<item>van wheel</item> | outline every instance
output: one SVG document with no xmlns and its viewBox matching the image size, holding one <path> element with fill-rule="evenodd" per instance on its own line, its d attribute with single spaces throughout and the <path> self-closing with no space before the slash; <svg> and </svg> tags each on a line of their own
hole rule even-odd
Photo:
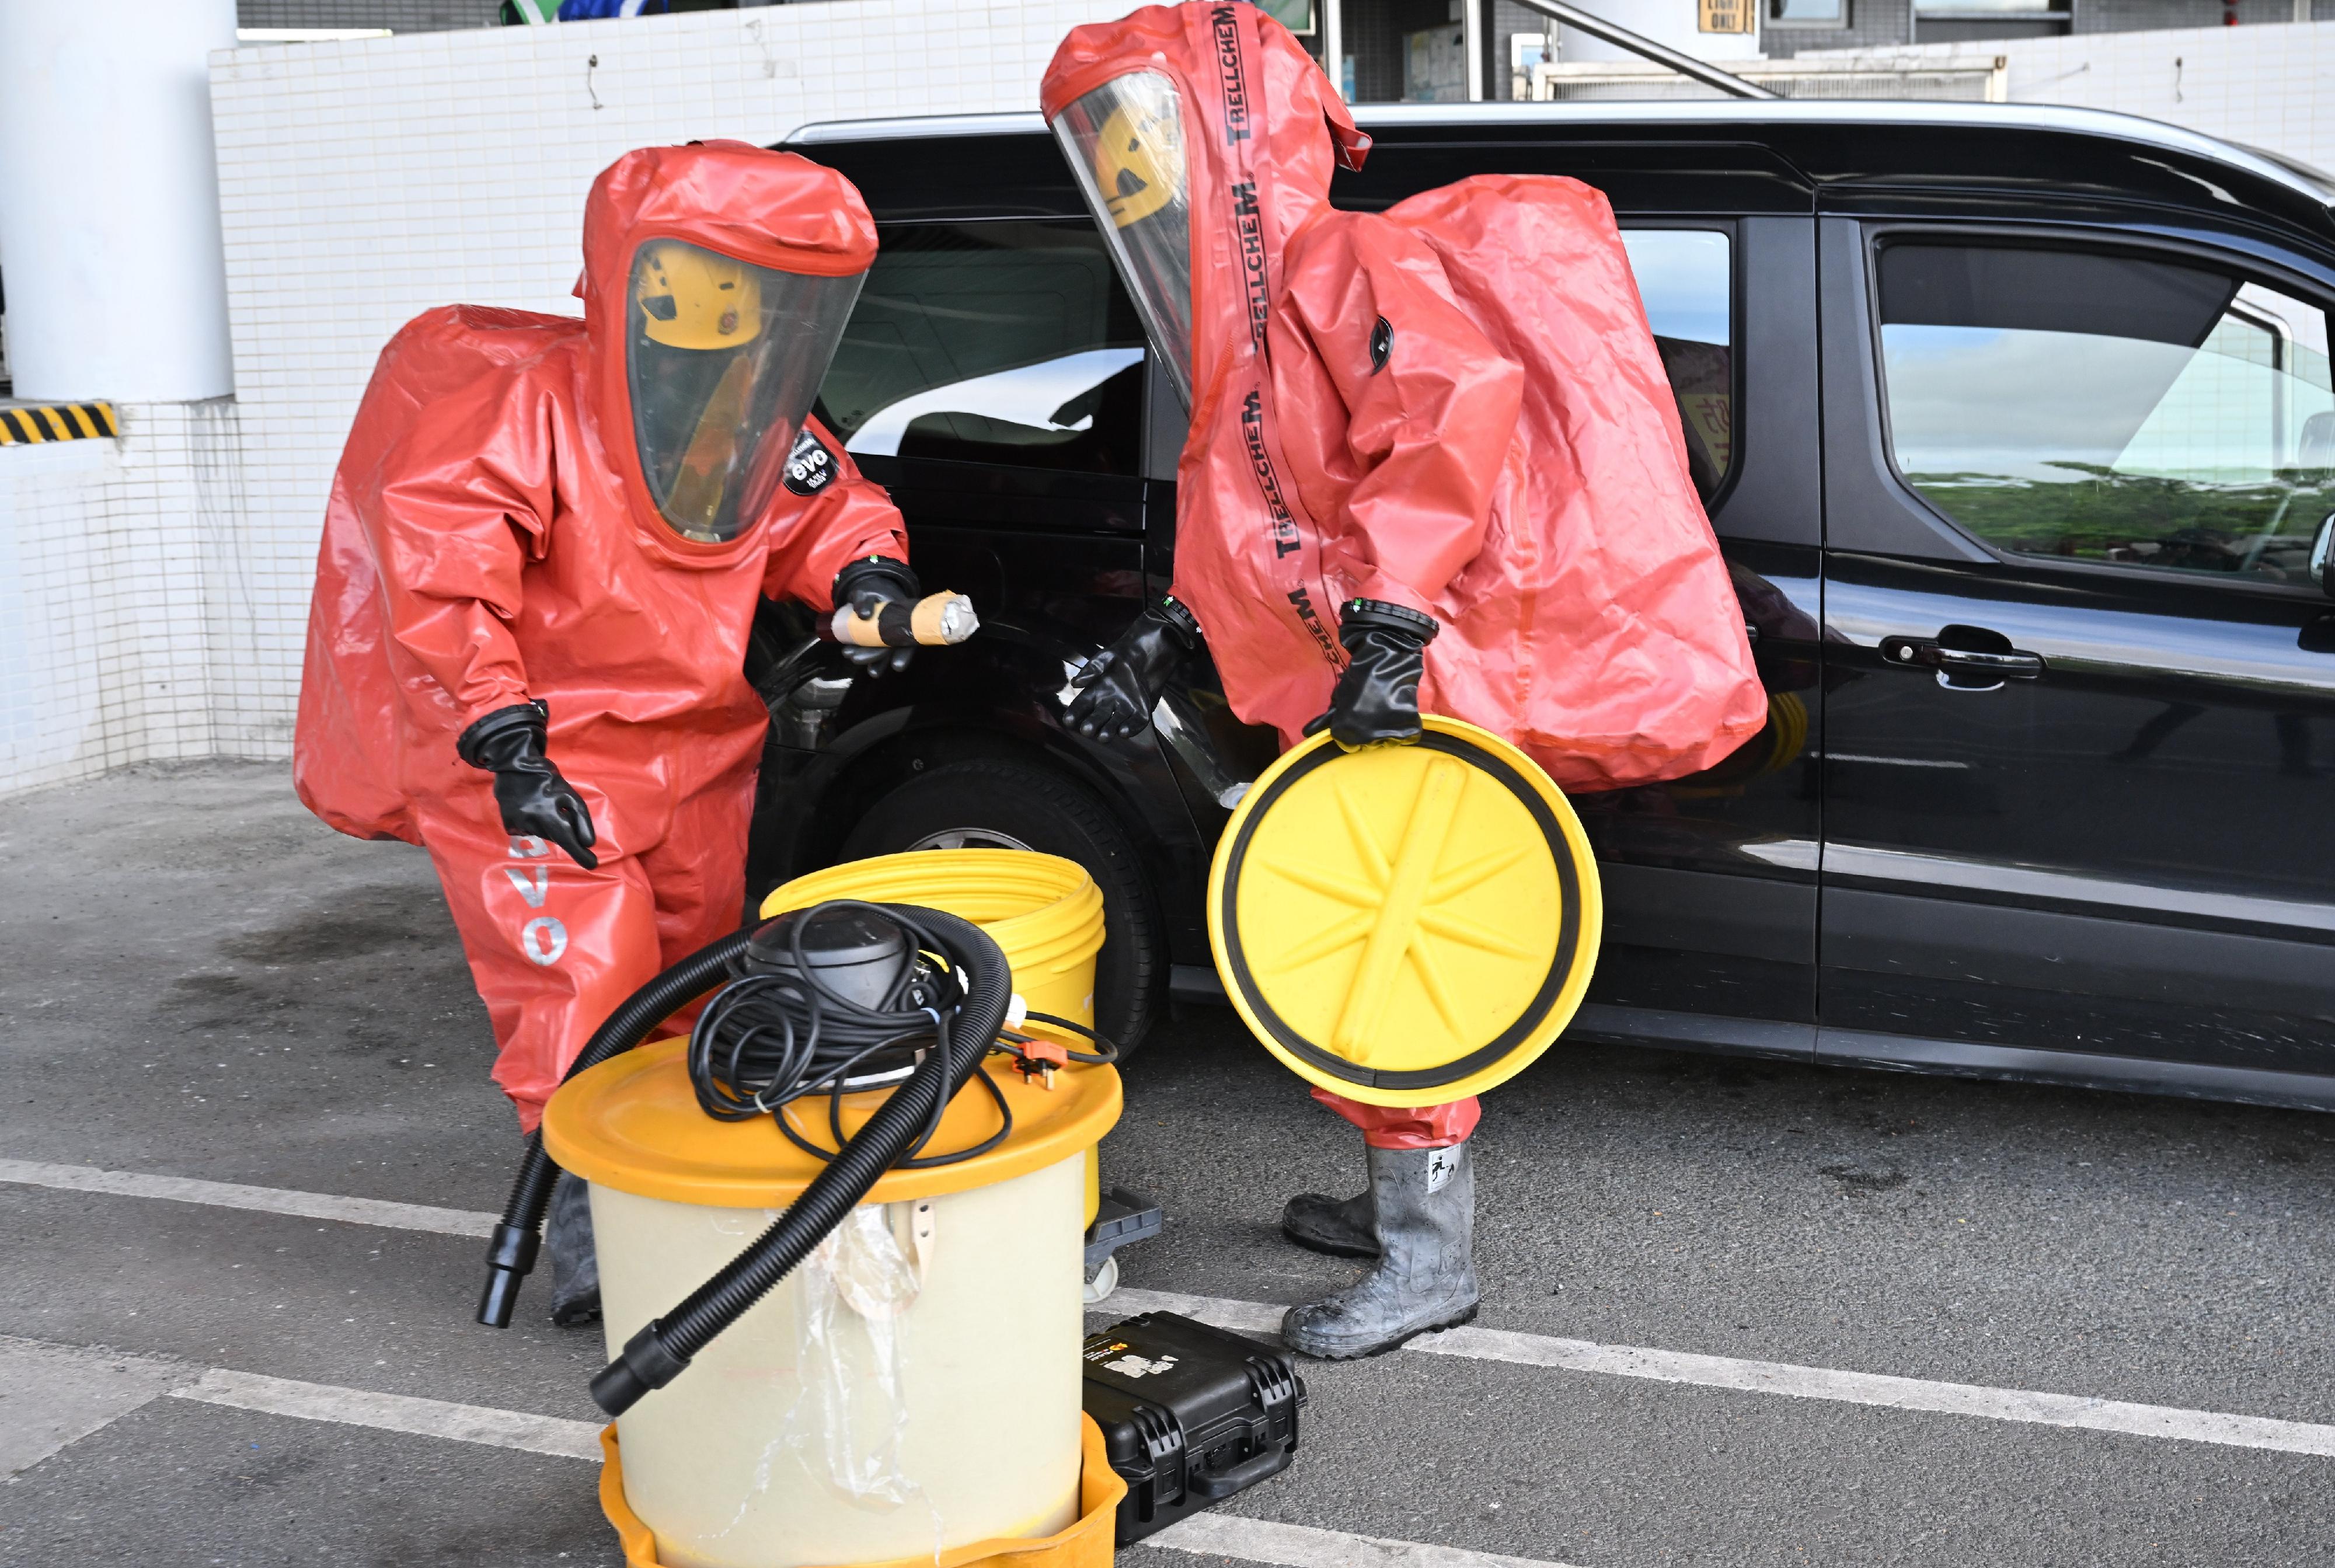
<svg viewBox="0 0 2335 1568">
<path fill-rule="evenodd" d="M 950 764 L 916 775 L 877 801 L 844 839 L 845 858 L 932 848 L 990 847 L 1035 850 L 1077 861 L 1094 878 L 1103 897 L 1106 940 L 1098 959 L 1095 998 L 1097 1028 L 1127 1056 L 1141 1044 L 1152 1022 L 1165 968 L 1156 913 L 1143 873 L 1128 836 L 1090 792 L 1052 770 L 1007 760 L 982 760 Z"/>
</svg>

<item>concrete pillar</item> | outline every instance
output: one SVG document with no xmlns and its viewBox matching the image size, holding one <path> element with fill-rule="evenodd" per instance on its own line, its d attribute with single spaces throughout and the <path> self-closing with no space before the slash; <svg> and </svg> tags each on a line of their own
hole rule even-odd
<svg viewBox="0 0 2335 1568">
<path fill-rule="evenodd" d="M 1750 58 L 1759 55 L 1759 18 L 1764 6 L 1760 0 L 1749 0 L 1755 31 L 1745 34 L 1705 34 L 1700 31 L 1700 0 L 1573 0 L 1581 8 L 1687 55 L 1716 62 Z M 1551 30 L 1562 32 L 1560 58 L 1566 63 L 1643 60 L 1642 55 L 1578 31 L 1550 24 Z"/>
<path fill-rule="evenodd" d="M 5 276 L 10 365 L 18 398 L 179 401 L 220 396 L 233 390 L 208 71 L 208 52 L 235 45 L 236 0 L 0 0 L 0 276 Z"/>
</svg>

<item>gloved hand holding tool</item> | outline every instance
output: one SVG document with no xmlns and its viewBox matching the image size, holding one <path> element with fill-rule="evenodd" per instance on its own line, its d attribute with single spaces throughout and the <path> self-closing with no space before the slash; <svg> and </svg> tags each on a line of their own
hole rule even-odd
<svg viewBox="0 0 2335 1568">
<path fill-rule="evenodd" d="M 978 630 L 979 622 L 969 596 L 945 591 L 925 597 L 916 574 L 904 560 L 878 556 L 848 562 L 837 575 L 831 595 L 836 606 L 829 628 L 850 661 L 873 673 L 906 669 L 918 645 L 952 645 L 967 640 Z"/>
<path fill-rule="evenodd" d="M 1080 694 L 1070 703 L 1065 718 L 1072 729 L 1091 739 L 1118 741 L 1139 733 L 1151 723 L 1151 711 L 1186 658 L 1203 645 L 1199 624 L 1189 610 L 1171 595 L 1146 607 L 1113 644 L 1091 659 L 1070 679 Z"/>
<path fill-rule="evenodd" d="M 1425 650 L 1440 628 L 1432 616 L 1400 605 L 1357 598 L 1343 605 L 1339 636 L 1350 660 L 1333 690 L 1330 709 L 1304 727 L 1308 737 L 1326 729 L 1341 749 L 1350 752 L 1374 746 L 1415 743 L 1421 734 L 1418 689 L 1424 672 Z"/>
<path fill-rule="evenodd" d="M 457 754 L 466 764 L 494 773 L 494 793 L 505 831 L 516 837 L 536 837 L 560 847 L 579 866 L 596 870 L 599 861 L 591 847 L 596 837 L 587 805 L 546 755 L 548 706 L 537 701 L 493 711 L 470 725 L 457 740 Z"/>
</svg>

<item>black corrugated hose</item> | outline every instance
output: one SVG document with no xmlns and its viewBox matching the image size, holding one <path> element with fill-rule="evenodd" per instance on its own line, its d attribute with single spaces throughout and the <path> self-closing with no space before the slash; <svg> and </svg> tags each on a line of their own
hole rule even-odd
<svg viewBox="0 0 2335 1568">
<path fill-rule="evenodd" d="M 635 1046 L 661 1021 L 731 978 L 732 959 L 743 951 L 756 926 L 750 925 L 693 953 L 650 980 L 608 1016 L 563 1077 L 563 1081 Z M 531 1136 L 500 1221 L 492 1234 L 488 1256 L 489 1273 L 476 1321 L 492 1328 L 509 1327 L 520 1284 L 538 1259 L 544 1218 L 559 1170 L 545 1150 L 540 1128 Z"/>
<path fill-rule="evenodd" d="M 892 1166 L 918 1144 L 950 1098 L 974 1077 L 1003 1031 L 1012 996 L 1012 973 L 999 947 L 980 927 L 955 916 L 920 907 L 880 904 L 877 907 L 915 936 L 919 950 L 937 955 L 964 980 L 965 994 L 954 1010 L 934 1012 L 934 1049 L 761 1236 L 664 1318 L 647 1323 L 591 1383 L 592 1398 L 609 1416 L 620 1415 L 652 1389 L 664 1386 L 685 1369 L 693 1356 L 785 1277 L 850 1212 Z"/>
</svg>

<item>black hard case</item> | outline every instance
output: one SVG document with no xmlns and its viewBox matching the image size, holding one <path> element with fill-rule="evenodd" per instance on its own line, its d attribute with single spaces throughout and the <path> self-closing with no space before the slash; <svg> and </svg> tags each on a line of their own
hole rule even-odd
<svg viewBox="0 0 2335 1568">
<path fill-rule="evenodd" d="M 1116 1520 L 1116 1544 L 1124 1546 L 1286 1469 L 1298 1445 L 1298 1413 L 1306 1401 L 1306 1389 L 1285 1352 L 1168 1312 L 1140 1314 L 1089 1337 L 1084 1343 L 1084 1409 L 1101 1429 L 1112 1469 L 1129 1485 Z"/>
</svg>

